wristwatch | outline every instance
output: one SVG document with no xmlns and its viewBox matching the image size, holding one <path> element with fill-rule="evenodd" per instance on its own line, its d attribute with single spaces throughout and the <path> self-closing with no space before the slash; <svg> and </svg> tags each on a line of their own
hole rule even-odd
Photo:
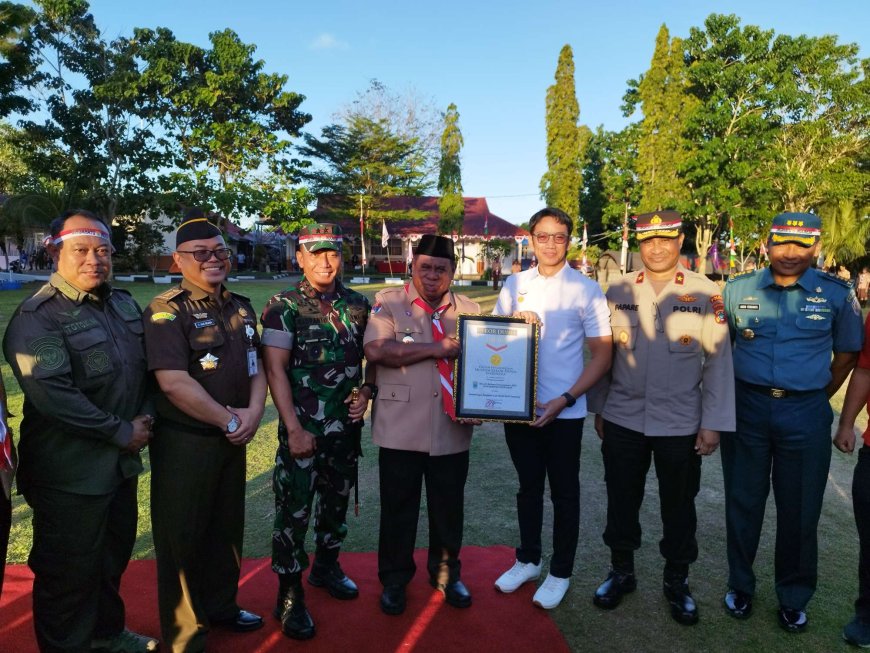
<svg viewBox="0 0 870 653">
<path fill-rule="evenodd" d="M 236 414 L 232 414 L 232 418 L 226 426 L 225 432 L 228 434 L 233 434 L 238 430 L 241 425 L 241 423 Z"/>
<path fill-rule="evenodd" d="M 566 401 L 566 407 L 570 408 L 576 404 L 577 399 L 572 395 L 568 392 L 566 392 L 561 395 Z"/>
<path fill-rule="evenodd" d="M 367 382 L 362 384 L 361 388 L 369 387 L 371 394 L 371 400 L 373 400 L 377 397 L 378 393 L 378 386 L 369 382 Z"/>
</svg>

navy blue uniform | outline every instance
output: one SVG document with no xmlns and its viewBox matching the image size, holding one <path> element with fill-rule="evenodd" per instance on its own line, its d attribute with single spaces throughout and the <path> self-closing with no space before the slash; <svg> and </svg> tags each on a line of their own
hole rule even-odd
<svg viewBox="0 0 870 653">
<path fill-rule="evenodd" d="M 758 546 L 766 502 L 772 483 L 777 511 L 775 566 L 776 590 L 781 606 L 802 611 L 814 593 L 817 579 L 817 528 L 830 462 L 832 412 L 825 389 L 831 380 L 831 353 L 859 352 L 862 342 L 862 322 L 860 308 L 849 284 L 810 267 L 793 285 L 783 287 L 776 284 L 769 268 L 733 278 L 726 286 L 724 295 L 732 342 L 736 385 L 737 431 L 722 436 L 721 447 L 725 488 L 729 587 L 753 596 L 756 578 L 752 568 Z"/>
</svg>

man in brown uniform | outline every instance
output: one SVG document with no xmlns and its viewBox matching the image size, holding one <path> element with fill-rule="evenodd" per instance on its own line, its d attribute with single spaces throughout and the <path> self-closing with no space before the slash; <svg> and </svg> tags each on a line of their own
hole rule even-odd
<svg viewBox="0 0 870 653">
<path fill-rule="evenodd" d="M 236 601 L 242 551 L 246 472 L 245 447 L 256 433 L 264 408 L 266 381 L 259 355 L 256 315 L 247 298 L 228 291 L 223 284 L 232 259 L 220 231 L 200 213 L 193 213 L 177 230 L 174 258 L 184 278 L 180 285 L 156 297 L 145 312 L 145 334 L 149 369 L 154 371 L 162 393 L 157 399 L 157 423 L 151 453 L 152 472 L 151 511 L 158 570 L 158 601 L 163 636 L 175 653 L 198 653 L 205 650 L 205 638 L 210 624 L 224 625 L 241 633 L 262 627 L 262 618 L 239 608 Z"/>
<path fill-rule="evenodd" d="M 617 607 L 623 595 L 636 589 L 633 553 L 641 544 L 639 513 L 651 459 L 655 460 L 664 530 L 659 550 L 665 559 L 663 590 L 675 620 L 688 626 L 697 622 L 698 612 L 687 582 L 689 564 L 697 560 L 695 497 L 699 489 L 702 455 L 710 455 L 718 446 L 720 431 L 731 431 L 735 425 L 734 384 L 729 332 L 719 287 L 705 277 L 685 269 L 678 261 L 683 240 L 680 214 L 668 211 L 637 216 L 637 235 L 644 270 L 624 276 L 607 290 L 615 352 L 611 373 L 589 393 L 590 411 L 596 413 L 595 427 L 601 439 L 608 499 L 607 522 L 603 540 L 611 548 L 612 570 L 593 596 L 594 603 L 605 610 Z"/>
<path fill-rule="evenodd" d="M 464 489 L 467 476 L 472 425 L 457 422 L 453 412 L 451 369 L 461 347 L 454 337 L 458 313 L 479 313 L 479 304 L 449 291 L 456 265 L 452 239 L 427 234 L 421 238 L 412 262 L 412 284 L 378 292 L 365 335 L 364 348 L 367 363 L 377 365 L 376 376 L 379 387 L 373 410 L 373 439 L 379 447 L 380 500 L 381 504 L 378 563 L 380 579 L 384 587 L 380 606 L 386 614 L 402 614 L 406 604 L 406 587 L 416 572 L 413 554 L 420 505 L 422 480 L 426 480 L 430 540 L 427 566 L 431 585 L 444 593 L 448 604 L 463 608 L 471 605 L 471 596 L 460 579 L 459 552 L 462 544 Z"/>
</svg>

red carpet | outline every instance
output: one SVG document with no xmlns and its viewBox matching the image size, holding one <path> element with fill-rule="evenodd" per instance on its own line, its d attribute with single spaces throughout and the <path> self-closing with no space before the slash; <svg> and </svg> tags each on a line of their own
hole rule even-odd
<svg viewBox="0 0 870 653">
<path fill-rule="evenodd" d="M 271 616 L 278 584 L 267 559 L 244 560 L 239 595 L 240 606 L 266 617 L 266 626 L 259 631 L 243 635 L 216 629 L 209 635 L 209 653 L 263 653 L 275 651 L 335 652 L 350 651 L 357 653 L 472 651 L 479 653 L 540 650 L 556 653 L 570 649 L 548 614 L 530 603 L 535 587 L 531 582 L 513 594 L 505 595 L 494 590 L 493 582 L 514 560 L 514 549 L 502 546 L 485 548 L 469 546 L 462 549 L 463 580 L 473 594 L 474 603 L 469 609 L 459 610 L 445 604 L 442 595 L 428 587 L 425 567 L 425 550 L 416 551 L 417 574 L 408 588 L 408 610 L 398 618 L 385 615 L 379 609 L 380 584 L 377 578 L 376 553 L 342 553 L 342 567 L 359 585 L 361 597 L 352 601 L 336 601 L 323 590 L 306 585 L 306 600 L 317 626 L 317 637 L 304 643 L 290 640 L 281 633 L 279 623 Z M 1 602 L 0 650 L 18 653 L 36 653 L 32 622 L 30 593 L 33 577 L 25 565 L 8 566 Z M 132 561 L 124 577 L 122 590 L 128 610 L 127 626 L 136 632 L 159 635 L 154 561 Z"/>
</svg>

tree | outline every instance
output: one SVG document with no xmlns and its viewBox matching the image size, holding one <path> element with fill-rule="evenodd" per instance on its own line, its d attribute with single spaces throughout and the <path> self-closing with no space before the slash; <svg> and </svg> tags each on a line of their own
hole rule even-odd
<svg viewBox="0 0 870 653">
<path fill-rule="evenodd" d="M 464 203 L 461 173 L 460 151 L 464 143 L 462 135 L 458 125 L 459 114 L 456 105 L 451 103 L 448 107 L 444 120 L 445 125 L 441 140 L 441 147 L 440 170 L 437 187 L 441 195 L 439 199 L 439 214 L 438 233 L 448 235 L 454 233 L 461 235 L 464 221 Z"/>
<path fill-rule="evenodd" d="M 824 205 L 820 213 L 823 221 L 821 240 L 826 266 L 831 266 L 834 262 L 847 263 L 866 255 L 868 239 L 870 239 L 870 206 L 858 206 L 850 200 L 842 200 Z"/>
<path fill-rule="evenodd" d="M 689 94 L 681 39 L 670 39 L 667 27 L 662 25 L 657 36 L 654 53 L 649 70 L 637 81 L 631 80 L 625 99 L 624 111 L 628 117 L 639 107 L 643 115 L 639 131 L 636 166 L 638 178 L 642 191 L 638 207 L 639 212 L 678 208 L 689 199 L 688 188 L 678 173 L 685 160 L 690 145 L 686 140 L 686 120 L 693 110 L 696 100 Z"/>
<path fill-rule="evenodd" d="M 547 205 L 562 209 L 575 220 L 579 214 L 579 199 L 582 182 L 581 171 L 581 163 L 585 144 L 581 140 L 581 133 L 578 127 L 580 109 L 576 96 L 574 76 L 574 66 L 572 50 L 568 44 L 561 49 L 555 75 L 555 83 L 547 89 L 546 100 L 547 162 L 547 171 L 543 176 L 540 183 L 541 196 Z"/>
<path fill-rule="evenodd" d="M 760 175 L 764 183 L 770 186 L 780 207 L 786 211 L 805 212 L 839 200 L 860 201 L 859 196 L 870 187 L 870 171 L 861 162 L 862 153 L 866 157 L 870 132 L 870 81 L 865 71 L 870 71 L 870 59 L 858 60 L 859 47 L 855 44 L 839 45 L 836 37 L 778 36 L 772 47 L 776 69 L 776 113 L 781 124 L 773 136 Z"/>
<path fill-rule="evenodd" d="M 731 216 L 735 221 L 769 207 L 771 200 L 768 187 L 761 183 L 756 172 L 761 168 L 766 148 L 773 137 L 777 124 L 773 113 L 776 77 L 771 48 L 772 32 L 753 26 L 740 27 L 740 21 L 736 16 L 711 14 L 705 21 L 705 29 L 692 28 L 685 43 L 690 91 L 698 101 L 688 118 L 686 135 L 694 146 L 679 170 L 690 192 L 690 199 L 684 208 L 684 218 L 696 225 L 695 247 L 703 262 L 725 215 Z"/>
<path fill-rule="evenodd" d="M 292 147 L 289 138 L 298 137 L 301 129 L 312 117 L 298 110 L 305 96 L 285 90 L 288 76 L 264 73 L 265 61 L 253 59 L 256 47 L 242 42 L 236 33 L 229 29 L 209 34 L 210 50 L 178 41 L 169 29 L 160 28 L 156 30 L 136 29 L 129 46 L 144 66 L 133 92 L 142 95 L 142 112 L 160 124 L 165 136 L 162 142 L 174 168 L 163 180 L 163 189 L 179 204 L 212 206 L 225 216 L 264 214 L 271 206 L 267 199 L 270 195 L 291 193 L 298 179 L 297 162 L 290 158 Z"/>
<path fill-rule="evenodd" d="M 32 109 L 32 99 L 18 93 L 23 81 L 30 73 L 33 63 L 26 49 L 22 46 L 25 35 L 35 16 L 33 9 L 23 5 L 5 1 L 0 3 L 0 118 L 5 117 L 14 112 L 24 113 Z"/>
</svg>

